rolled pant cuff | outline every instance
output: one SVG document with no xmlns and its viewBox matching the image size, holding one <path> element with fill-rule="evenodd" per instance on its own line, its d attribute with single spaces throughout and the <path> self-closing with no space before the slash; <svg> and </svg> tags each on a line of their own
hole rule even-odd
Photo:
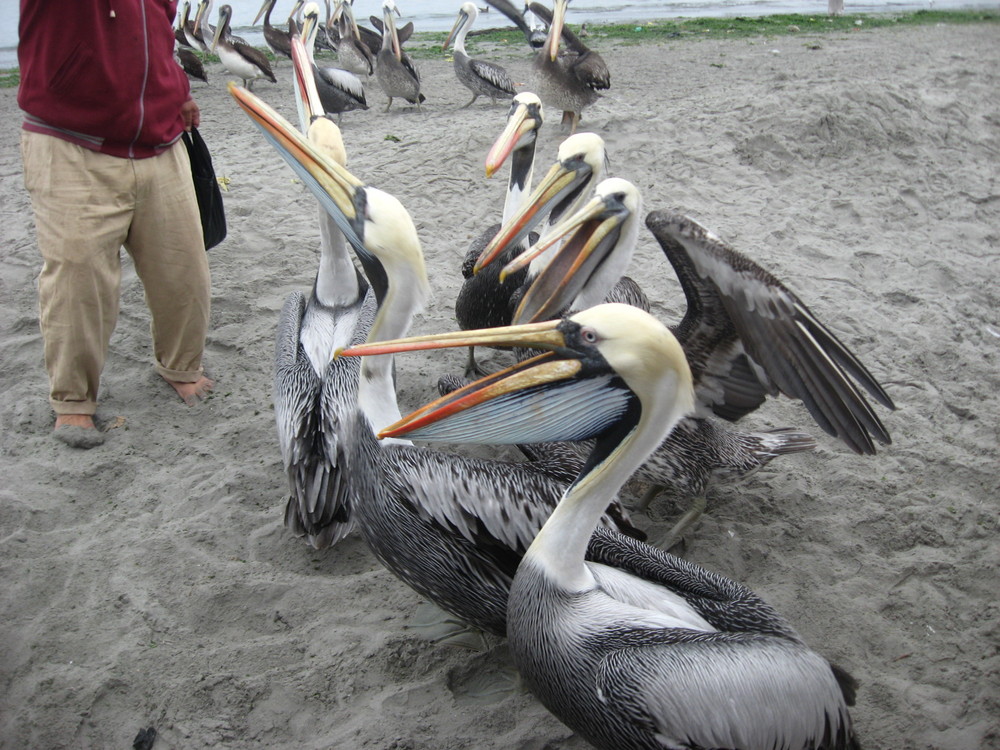
<svg viewBox="0 0 1000 750">
<path fill-rule="evenodd" d="M 156 363 L 154 366 L 158 374 L 165 379 L 176 382 L 185 383 L 196 383 L 203 375 L 202 367 L 195 371 L 180 371 L 168 369 Z"/>
<path fill-rule="evenodd" d="M 97 403 L 90 401 L 67 401 L 52 399 L 50 397 L 50 404 L 56 415 L 87 415 L 92 416 L 96 413 Z"/>
</svg>

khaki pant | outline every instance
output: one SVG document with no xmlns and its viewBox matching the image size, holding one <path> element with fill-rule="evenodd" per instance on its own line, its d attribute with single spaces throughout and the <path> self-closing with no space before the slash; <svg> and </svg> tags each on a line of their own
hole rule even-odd
<svg viewBox="0 0 1000 750">
<path fill-rule="evenodd" d="M 38 244 L 44 263 L 39 279 L 40 326 L 43 336 L 52 407 L 57 414 L 92 414 L 96 411 L 100 377 L 119 310 L 122 245 L 129 252 L 143 285 L 149 309 L 156 370 L 164 377 L 181 382 L 196 382 L 201 375 L 203 351 L 210 310 L 210 277 L 186 148 L 181 141 L 157 157 L 133 160 L 108 156 L 50 136 L 22 131 L 21 144 L 25 178 L 35 214 Z"/>
</svg>

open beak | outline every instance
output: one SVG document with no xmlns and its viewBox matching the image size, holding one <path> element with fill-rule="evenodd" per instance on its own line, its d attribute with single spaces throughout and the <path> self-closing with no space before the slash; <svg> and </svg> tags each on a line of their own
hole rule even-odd
<svg viewBox="0 0 1000 750">
<path fill-rule="evenodd" d="M 521 102 L 514 103 L 514 108 L 509 117 L 504 130 L 492 146 L 486 158 L 485 167 L 487 178 L 491 177 L 504 163 L 521 139 L 536 131 L 541 125 L 537 118 L 536 111 Z"/>
<path fill-rule="evenodd" d="M 602 416 L 594 417 L 596 396 L 598 413 L 604 414 L 600 392 L 616 390 L 618 403 L 624 398 L 622 388 L 608 388 L 610 378 L 580 378 L 585 366 L 578 353 L 568 346 L 564 321 L 547 321 L 542 323 L 423 336 L 362 345 L 339 351 L 335 356 L 362 356 L 454 347 L 481 346 L 506 346 L 540 348 L 548 351 L 479 380 L 434 401 L 379 432 L 379 438 L 405 436 L 438 442 L 503 444 L 585 439 L 607 424 Z"/>
<path fill-rule="evenodd" d="M 537 186 L 524 207 L 503 227 L 484 249 L 472 270 L 476 273 L 500 256 L 506 249 L 522 241 L 557 202 L 565 200 L 580 190 L 592 173 L 591 167 L 584 160 L 574 159 L 571 163 L 559 162 L 553 165 Z"/>
<path fill-rule="evenodd" d="M 296 101 L 300 122 L 300 130 L 306 133 L 314 118 L 323 116 L 325 112 L 321 102 L 310 62 L 302 38 L 308 38 L 307 32 L 311 30 L 310 26 L 315 20 L 311 17 L 307 17 L 303 23 L 302 35 L 294 34 L 291 41 L 292 49 L 293 71 L 296 94 Z"/>
<path fill-rule="evenodd" d="M 457 18 L 446 40 L 442 46 L 442 51 L 447 49 L 460 28 L 468 21 L 468 15 L 462 10 L 460 10 Z"/>
<path fill-rule="evenodd" d="M 365 199 L 363 183 L 343 167 L 326 157 L 288 121 L 251 92 L 230 82 L 228 88 L 230 93 L 268 140 L 309 188 L 344 233 L 346 238 L 359 253 L 369 253 L 362 243 L 364 216 L 362 207 Z"/>
<path fill-rule="evenodd" d="M 632 213 L 617 196 L 611 195 L 595 197 L 579 211 L 554 227 L 534 246 L 514 259 L 501 271 L 500 280 L 524 267 L 533 259 L 567 235 L 571 235 L 534 281 L 523 297 L 513 317 L 513 323 L 527 323 L 554 318 L 569 305 L 617 245 L 624 223 Z"/>
<path fill-rule="evenodd" d="M 565 16 L 567 5 L 566 0 L 555 0 L 553 7 L 552 21 L 550 27 L 548 41 L 548 48 L 547 52 L 552 62 L 557 59 L 562 30 L 565 22 Z"/>
</svg>

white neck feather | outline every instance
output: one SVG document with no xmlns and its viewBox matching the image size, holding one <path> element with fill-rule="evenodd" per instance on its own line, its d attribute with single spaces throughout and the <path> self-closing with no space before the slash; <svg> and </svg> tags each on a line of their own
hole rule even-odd
<svg viewBox="0 0 1000 750">
<path fill-rule="evenodd" d="M 585 555 L 590 538 L 604 511 L 617 492 L 669 433 L 684 415 L 684 409 L 675 403 L 677 380 L 675 374 L 663 377 L 661 385 L 649 403 L 643 403 L 639 422 L 603 462 L 569 488 L 529 548 L 525 556 L 544 571 L 549 581 L 565 591 L 583 591 L 594 587 L 595 581 L 585 562 Z"/>
</svg>

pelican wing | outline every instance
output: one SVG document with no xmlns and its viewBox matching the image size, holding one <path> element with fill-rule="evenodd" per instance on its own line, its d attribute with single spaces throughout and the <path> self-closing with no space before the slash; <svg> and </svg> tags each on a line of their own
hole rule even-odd
<svg viewBox="0 0 1000 750">
<path fill-rule="evenodd" d="M 272 82 L 277 82 L 270 66 L 270 62 L 265 54 L 259 50 L 238 37 L 229 36 L 229 40 L 232 44 L 236 52 L 244 59 L 254 66 L 258 68 L 263 72 L 265 77 Z"/>
<path fill-rule="evenodd" d="M 351 72 L 335 67 L 316 68 L 319 76 L 329 85 L 346 94 L 361 104 L 366 105 L 365 93 L 361 80 Z"/>
<path fill-rule="evenodd" d="M 471 69 L 475 75 L 497 88 L 514 95 L 515 91 L 515 84 L 505 69 L 501 66 L 489 62 L 476 59 L 470 59 L 470 65 Z"/>
<path fill-rule="evenodd" d="M 853 380 L 887 408 L 895 408 L 890 398 L 860 361 L 811 312 L 799 298 L 774 277 L 687 216 L 658 210 L 647 217 L 648 224 L 680 278 L 690 308 L 677 331 L 691 363 L 700 401 L 724 418 L 735 419 L 757 407 L 765 394 L 779 392 L 802 401 L 818 424 L 858 453 L 874 453 L 873 437 L 884 444 L 891 442 L 889 434 Z"/>
<path fill-rule="evenodd" d="M 801 644 L 767 636 L 744 634 L 697 633 L 680 629 L 629 631 L 618 635 L 618 645 L 600 661 L 596 675 L 597 688 L 610 709 L 646 729 L 666 747 L 740 748 L 759 747 L 847 749 L 857 747 L 844 697 L 828 661 Z"/>
</svg>

